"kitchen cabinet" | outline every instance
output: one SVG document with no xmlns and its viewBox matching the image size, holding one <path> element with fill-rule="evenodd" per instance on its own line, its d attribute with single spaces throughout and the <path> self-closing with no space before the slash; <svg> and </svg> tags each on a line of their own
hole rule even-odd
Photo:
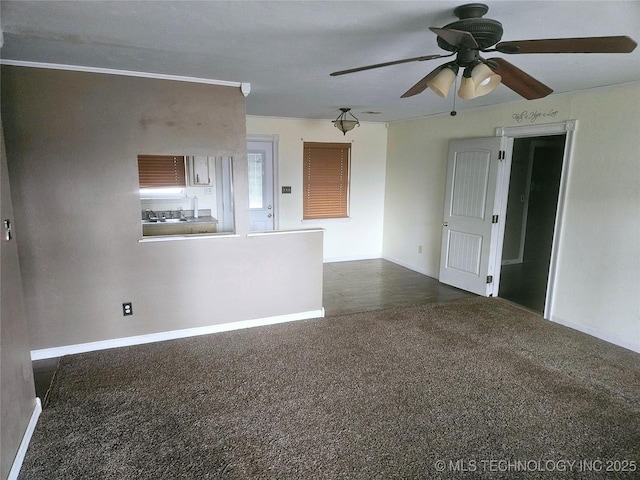
<svg viewBox="0 0 640 480">
<path fill-rule="evenodd" d="M 211 157 L 195 155 L 193 156 L 188 156 L 189 176 L 189 184 L 192 186 L 212 186 L 214 181 L 213 176 L 213 170 L 211 164 Z"/>
<path fill-rule="evenodd" d="M 215 224 L 199 224 L 201 225 L 197 225 L 191 226 L 191 234 L 199 234 L 212 233 L 216 233 L 217 229 Z"/>
<path fill-rule="evenodd" d="M 180 235 L 191 234 L 191 227 L 187 225 L 178 225 L 174 224 L 168 225 L 161 225 L 153 224 L 151 225 L 143 225 L 143 236 L 153 236 L 176 235 Z"/>
</svg>

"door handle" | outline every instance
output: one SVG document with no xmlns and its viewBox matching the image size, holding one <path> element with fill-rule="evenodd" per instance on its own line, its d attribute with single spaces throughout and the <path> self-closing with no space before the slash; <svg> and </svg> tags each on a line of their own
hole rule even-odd
<svg viewBox="0 0 640 480">
<path fill-rule="evenodd" d="M 448 227 L 449 223 L 448 225 L 448 222 L 442 222 L 442 226 L 444 227 Z"/>
<path fill-rule="evenodd" d="M 272 218 L 273 216 L 270 212 L 267 216 L 268 218 Z"/>
<path fill-rule="evenodd" d="M 272 205 L 268 205 L 267 207 L 270 211 L 272 209 Z"/>
<path fill-rule="evenodd" d="M 6 219 L 5 221 L 4 219 L 5 239 L 6 241 L 10 241 L 12 239 L 11 224 L 10 220 L 8 219 Z"/>
</svg>

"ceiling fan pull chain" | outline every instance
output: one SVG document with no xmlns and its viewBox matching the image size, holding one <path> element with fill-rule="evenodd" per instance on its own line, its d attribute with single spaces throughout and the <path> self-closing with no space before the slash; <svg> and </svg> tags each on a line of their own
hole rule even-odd
<svg viewBox="0 0 640 480">
<path fill-rule="evenodd" d="M 452 95 L 453 99 L 453 108 L 451 112 L 450 113 L 451 116 L 456 116 L 457 114 L 456 109 L 455 111 L 456 94 Z M 457 74 L 454 83 L 454 92 L 457 91 Z"/>
</svg>

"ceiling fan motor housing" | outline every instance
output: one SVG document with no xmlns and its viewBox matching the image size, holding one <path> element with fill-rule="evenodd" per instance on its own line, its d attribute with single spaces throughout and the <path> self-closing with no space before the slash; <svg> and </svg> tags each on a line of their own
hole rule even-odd
<svg viewBox="0 0 640 480">
<path fill-rule="evenodd" d="M 481 18 L 488 11 L 488 7 L 483 4 L 475 3 L 461 6 L 455 9 L 454 14 L 460 19 L 443 27 L 446 29 L 458 30 L 468 32 L 473 36 L 481 50 L 485 49 L 494 45 L 501 40 L 503 33 L 502 23 L 493 19 Z M 438 37 L 437 42 L 440 48 L 453 52 L 460 50 L 460 46 L 456 45 L 451 45 L 440 37 Z"/>
</svg>

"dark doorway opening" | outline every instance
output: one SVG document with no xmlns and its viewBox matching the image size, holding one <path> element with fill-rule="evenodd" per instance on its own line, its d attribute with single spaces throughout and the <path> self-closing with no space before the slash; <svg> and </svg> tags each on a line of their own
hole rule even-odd
<svg viewBox="0 0 640 480">
<path fill-rule="evenodd" d="M 514 139 L 511 173 L 510 178 L 500 279 L 499 296 L 541 313 L 544 311 L 556 218 L 566 136 L 562 135 Z"/>
</svg>

